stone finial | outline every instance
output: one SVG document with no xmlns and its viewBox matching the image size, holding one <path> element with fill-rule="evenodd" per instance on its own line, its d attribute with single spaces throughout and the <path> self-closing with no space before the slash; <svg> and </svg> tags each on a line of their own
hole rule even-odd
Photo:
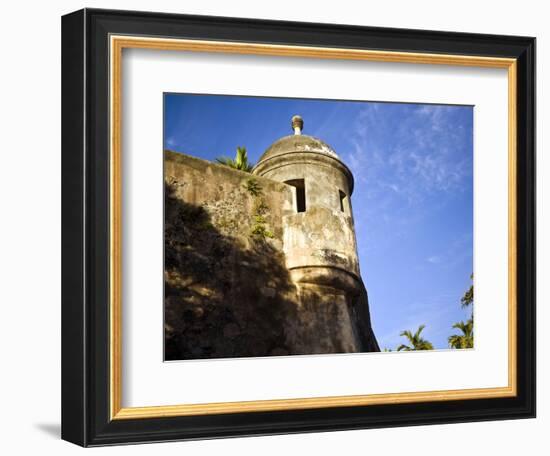
<svg viewBox="0 0 550 456">
<path fill-rule="evenodd" d="M 303 128 L 304 123 L 302 117 L 298 115 L 292 116 L 291 125 L 295 135 L 301 135 Z"/>
</svg>

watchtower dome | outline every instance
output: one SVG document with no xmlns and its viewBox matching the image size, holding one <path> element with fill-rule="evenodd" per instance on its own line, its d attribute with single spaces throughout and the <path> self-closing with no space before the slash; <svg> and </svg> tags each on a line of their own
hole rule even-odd
<svg viewBox="0 0 550 456">
<path fill-rule="evenodd" d="M 253 173 L 291 186 L 294 193 L 294 213 L 284 217 L 284 252 L 293 282 L 300 284 L 312 284 L 330 287 L 355 294 L 360 292 L 361 285 L 352 210 L 350 197 L 353 191 L 353 174 L 330 146 L 318 138 L 302 134 L 304 122 L 300 116 L 294 116 L 290 122 L 294 134 L 280 138 L 267 149 L 254 168 Z"/>
</svg>

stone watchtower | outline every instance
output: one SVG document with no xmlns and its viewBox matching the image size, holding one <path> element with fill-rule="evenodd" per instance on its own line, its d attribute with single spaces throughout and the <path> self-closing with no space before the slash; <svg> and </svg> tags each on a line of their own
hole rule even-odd
<svg viewBox="0 0 550 456">
<path fill-rule="evenodd" d="M 367 294 L 360 275 L 351 201 L 354 183 L 352 173 L 331 147 L 319 139 L 302 134 L 304 123 L 300 116 L 293 116 L 291 123 L 294 134 L 280 138 L 267 149 L 254 168 L 253 173 L 289 185 L 294 193 L 294 213 L 283 217 L 283 249 L 292 282 L 296 284 L 300 300 L 296 319 L 297 325 L 288 331 L 289 343 L 305 353 L 315 353 L 375 351 L 379 349 L 371 329 Z"/>
</svg>

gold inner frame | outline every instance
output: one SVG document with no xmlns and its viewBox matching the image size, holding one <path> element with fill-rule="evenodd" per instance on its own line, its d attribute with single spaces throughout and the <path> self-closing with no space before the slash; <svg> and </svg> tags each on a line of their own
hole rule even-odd
<svg viewBox="0 0 550 456">
<path fill-rule="evenodd" d="M 517 59 L 474 56 L 398 52 L 247 43 L 123 36 L 111 35 L 110 40 L 110 253 L 110 409 L 111 419 L 131 419 L 266 411 L 287 410 L 420 402 L 511 397 L 517 395 L 517 338 L 516 329 L 517 307 L 517 195 L 516 191 L 517 175 Z M 508 77 L 508 283 L 508 385 L 504 387 L 361 395 L 194 404 L 185 404 L 166 406 L 122 407 L 122 349 L 122 260 L 121 251 L 122 219 L 121 106 L 122 80 L 121 76 L 122 52 L 125 48 L 280 56 L 325 59 L 355 60 L 497 68 L 507 69 Z"/>
</svg>

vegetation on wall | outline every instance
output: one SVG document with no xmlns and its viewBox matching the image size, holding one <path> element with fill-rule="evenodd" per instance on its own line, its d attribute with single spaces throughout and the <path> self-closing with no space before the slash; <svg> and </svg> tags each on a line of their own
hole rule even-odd
<svg viewBox="0 0 550 456">
<path fill-rule="evenodd" d="M 246 180 L 245 187 L 246 189 L 252 196 L 257 197 L 262 195 L 262 188 L 256 179 L 252 178 Z"/>
<path fill-rule="evenodd" d="M 268 229 L 265 216 L 268 212 L 269 208 L 263 197 L 263 191 L 261 186 L 255 177 L 246 180 L 244 187 L 250 195 L 254 197 L 255 201 L 254 205 L 253 220 L 252 227 L 250 232 L 254 237 L 263 239 L 274 237 L 274 233 Z M 246 148 L 238 146 L 234 160 L 228 157 L 220 157 L 216 158 L 217 162 L 231 168 L 247 172 L 251 172 L 253 168 L 253 164 L 249 163 Z"/>
<path fill-rule="evenodd" d="M 251 172 L 253 168 L 253 164 L 248 161 L 247 151 L 245 147 L 238 146 L 236 152 L 236 154 L 234 159 L 227 157 L 220 157 L 216 158 L 217 162 L 228 167 L 246 172 Z"/>
<path fill-rule="evenodd" d="M 267 227 L 267 221 L 265 217 L 269 210 L 269 208 L 263 196 L 263 189 L 255 178 L 249 178 L 244 185 L 247 190 L 254 198 L 254 203 L 253 222 L 251 230 L 251 234 L 256 237 L 263 238 L 273 238 L 274 234 Z"/>
</svg>

